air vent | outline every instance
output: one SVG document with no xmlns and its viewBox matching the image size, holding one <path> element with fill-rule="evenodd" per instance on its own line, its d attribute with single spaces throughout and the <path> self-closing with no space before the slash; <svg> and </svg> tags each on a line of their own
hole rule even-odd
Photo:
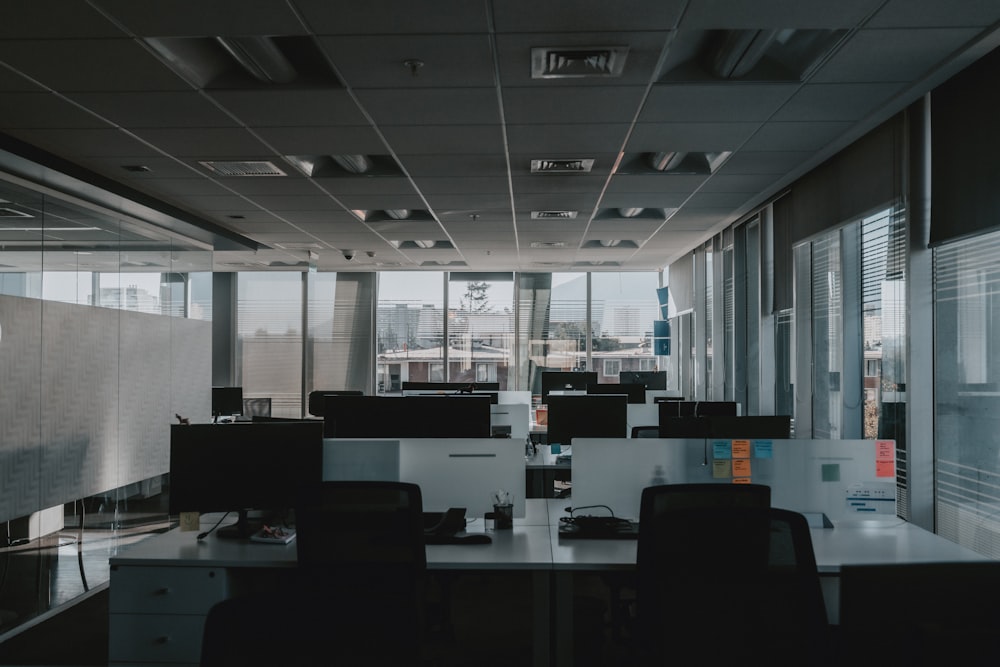
<svg viewBox="0 0 1000 667">
<path fill-rule="evenodd" d="M 560 210 L 547 210 L 543 211 L 531 211 L 531 219 L 537 220 L 548 219 L 558 219 L 563 220 L 572 219 L 576 219 L 578 215 L 578 211 Z"/>
<path fill-rule="evenodd" d="M 284 243 L 274 243 L 274 247 L 284 250 L 311 250 L 322 249 L 323 246 L 314 242 L 288 242 Z"/>
<path fill-rule="evenodd" d="M 529 247 L 536 249 L 555 249 L 564 248 L 568 245 L 564 242 L 531 242 Z"/>
<path fill-rule="evenodd" d="M 270 161 L 199 161 L 201 165 L 220 176 L 235 177 L 259 177 L 286 176 L 287 174 Z"/>
<path fill-rule="evenodd" d="M 401 176 L 403 172 L 393 157 L 388 155 L 338 154 L 334 155 L 284 155 L 284 159 L 305 175 L 312 178 L 329 177 L 362 177 L 387 176 Z"/>
<path fill-rule="evenodd" d="M 572 78 L 610 78 L 619 77 L 622 73 L 628 50 L 628 46 L 592 46 L 590 47 L 537 47 L 531 49 L 531 75 L 533 79 Z"/>
<path fill-rule="evenodd" d="M 531 173 L 588 173 L 592 170 L 594 159 L 533 159 L 531 162 Z"/>
<path fill-rule="evenodd" d="M 0 219 L 8 219 L 17 218 L 15 219 L 33 218 L 34 216 L 22 211 L 7 207 L 0 207 Z"/>
</svg>

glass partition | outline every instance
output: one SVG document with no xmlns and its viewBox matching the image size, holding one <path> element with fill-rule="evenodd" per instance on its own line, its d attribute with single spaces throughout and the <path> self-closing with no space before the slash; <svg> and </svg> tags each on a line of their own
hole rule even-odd
<svg viewBox="0 0 1000 667">
<path fill-rule="evenodd" d="M 188 326 L 179 326 L 176 318 L 210 318 L 212 251 L 205 246 L 81 200 L 44 193 L 0 175 L 0 379 L 0 520 L 4 525 L 0 545 L 0 636 L 107 582 L 109 555 L 171 525 L 167 511 L 168 435 L 174 409 L 195 419 L 200 397 L 179 377 L 210 359 L 210 329 L 201 326 L 194 337 L 205 344 L 191 349 Z"/>
</svg>

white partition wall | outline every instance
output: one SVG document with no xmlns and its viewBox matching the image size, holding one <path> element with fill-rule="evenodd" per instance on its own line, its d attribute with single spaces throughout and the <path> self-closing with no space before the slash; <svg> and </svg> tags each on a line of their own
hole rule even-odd
<svg viewBox="0 0 1000 667">
<path fill-rule="evenodd" d="M 656 484 L 697 482 L 724 483 L 752 482 L 769 485 L 772 490 L 772 505 L 806 513 L 821 512 L 834 521 L 895 519 L 895 442 L 890 440 L 746 440 L 581 438 L 573 442 L 573 507 L 605 505 L 617 516 L 637 519 L 642 488 Z M 592 513 L 601 514 L 604 509 L 595 509 Z"/>
</svg>

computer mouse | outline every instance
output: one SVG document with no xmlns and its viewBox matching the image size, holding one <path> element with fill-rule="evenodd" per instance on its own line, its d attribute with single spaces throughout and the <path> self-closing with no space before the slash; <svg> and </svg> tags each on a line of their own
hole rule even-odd
<svg viewBox="0 0 1000 667">
<path fill-rule="evenodd" d="M 489 535 L 481 533 L 471 533 L 460 536 L 456 536 L 457 540 L 464 544 L 488 544 L 492 543 L 492 539 Z"/>
</svg>

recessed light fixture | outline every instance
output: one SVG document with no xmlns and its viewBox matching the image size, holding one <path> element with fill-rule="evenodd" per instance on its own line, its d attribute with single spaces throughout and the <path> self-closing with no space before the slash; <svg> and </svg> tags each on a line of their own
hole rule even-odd
<svg viewBox="0 0 1000 667">
<path fill-rule="evenodd" d="M 148 166 L 144 165 L 122 165 L 122 168 L 130 172 L 137 173 L 141 173 L 150 172 L 151 170 Z"/>
<path fill-rule="evenodd" d="M 576 158 L 572 159 L 531 159 L 530 169 L 532 173 L 587 173 L 592 170 L 594 159 L 588 158 Z"/>
</svg>

